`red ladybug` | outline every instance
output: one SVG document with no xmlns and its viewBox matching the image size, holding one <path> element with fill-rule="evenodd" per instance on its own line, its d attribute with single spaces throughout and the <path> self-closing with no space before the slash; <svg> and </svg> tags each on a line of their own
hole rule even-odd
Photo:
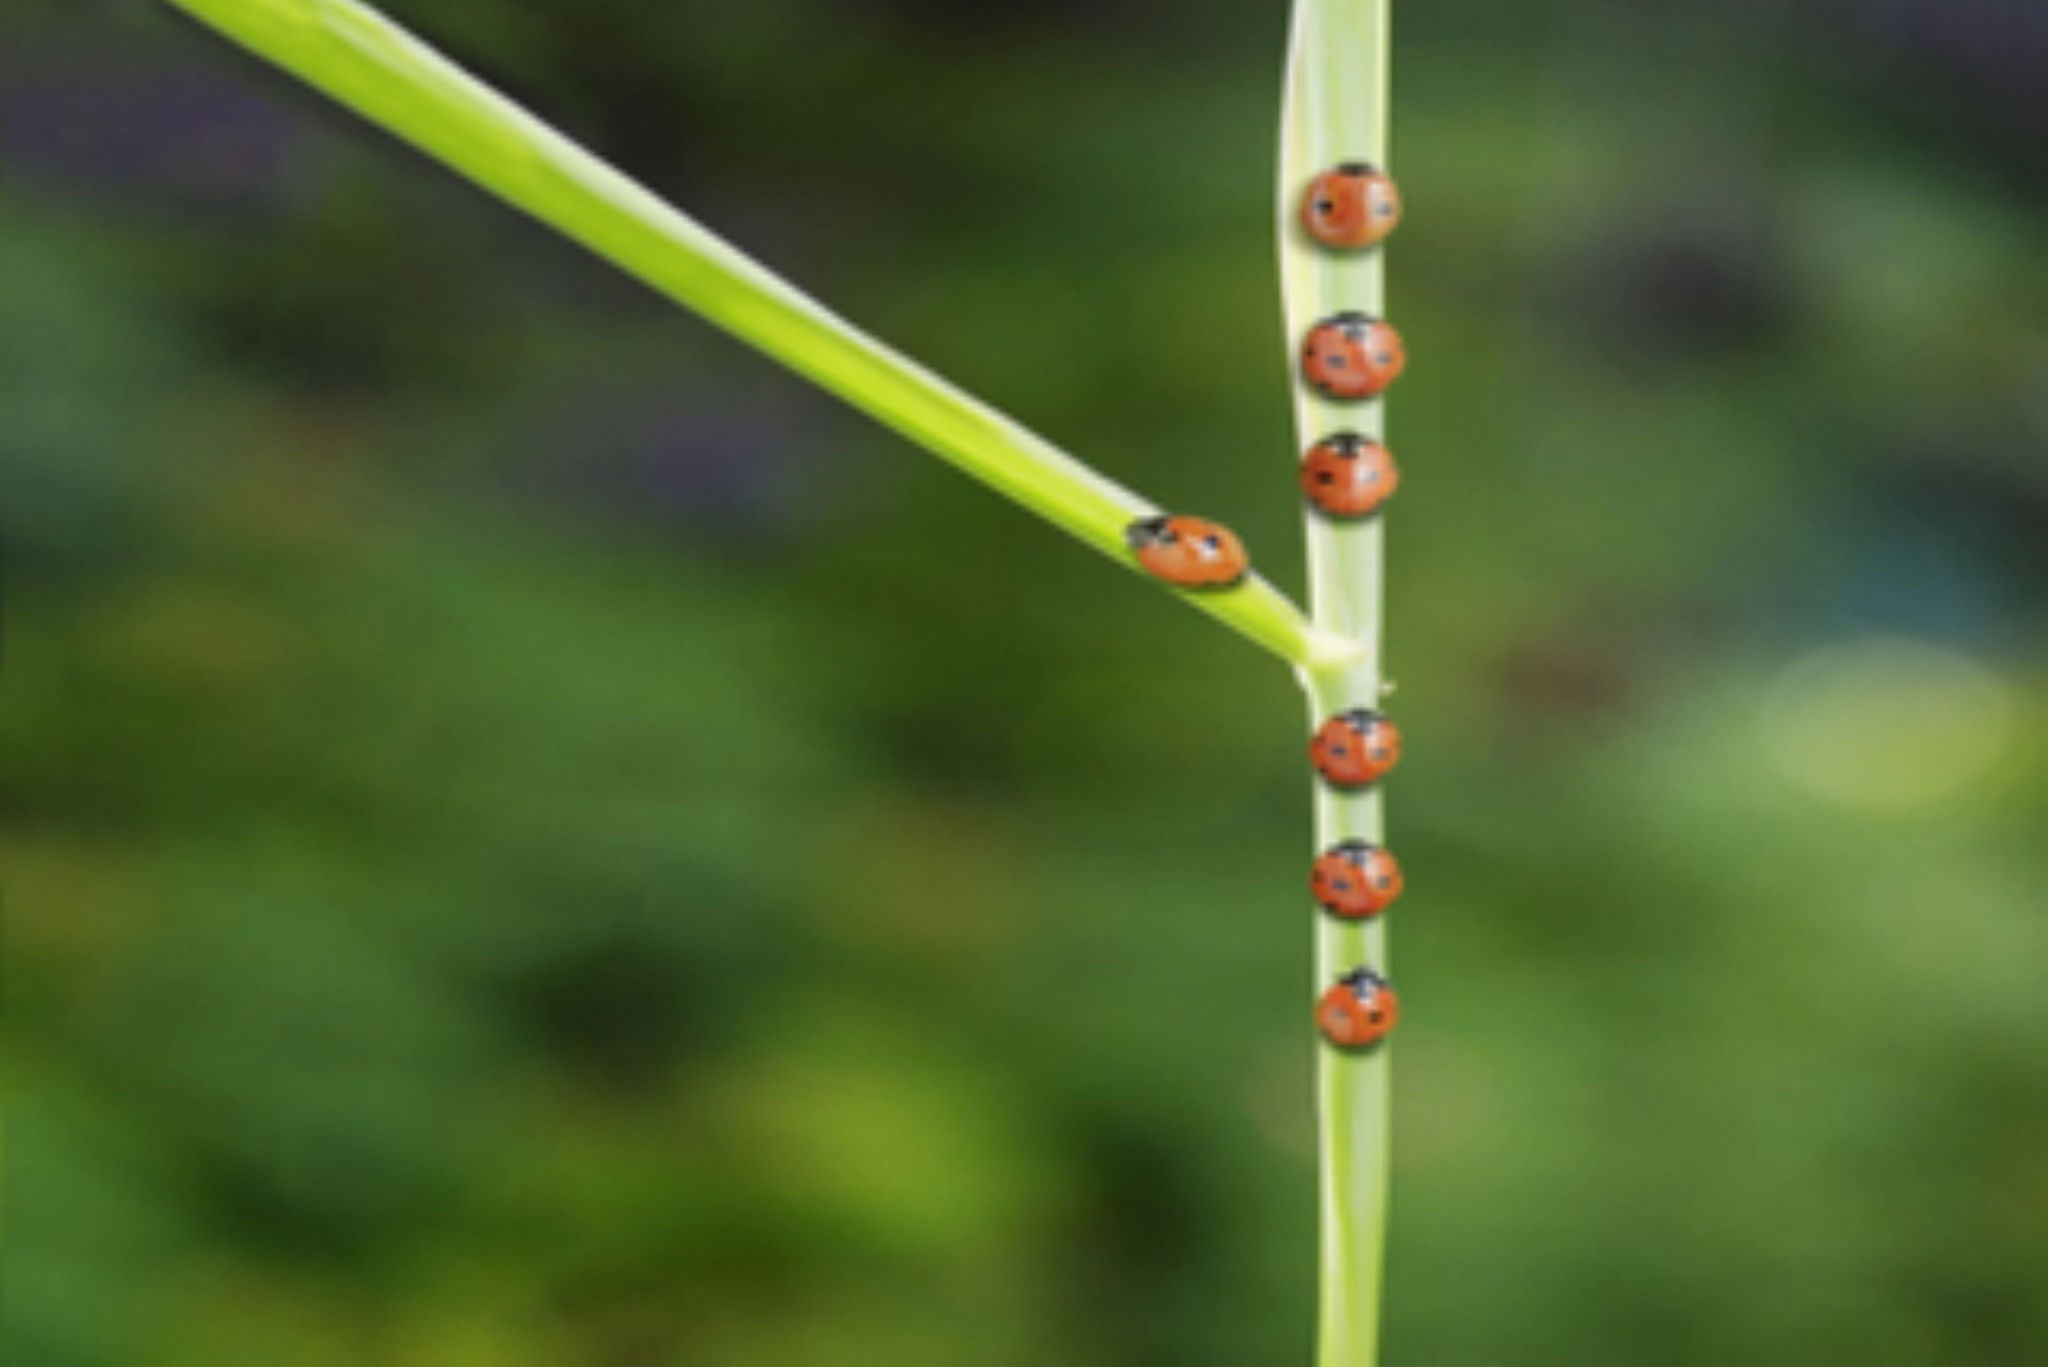
<svg viewBox="0 0 2048 1367">
<path fill-rule="evenodd" d="M 1340 518 L 1362 518 L 1376 513 L 1399 487 L 1400 476 L 1390 451 L 1383 444 L 1354 433 L 1340 433 L 1318 442 L 1307 452 L 1300 469 L 1300 484 L 1308 500 L 1324 512 Z"/>
<path fill-rule="evenodd" d="M 1369 163 L 1346 163 L 1315 177 L 1306 188 L 1300 207 L 1301 223 L 1312 238 L 1328 247 L 1351 250 L 1370 248 L 1380 243 L 1398 226 L 1403 206 L 1394 181 Z"/>
<path fill-rule="evenodd" d="M 1231 586 L 1247 574 L 1248 558 L 1239 537 L 1220 524 L 1191 516 L 1160 516 L 1133 522 L 1126 530 L 1126 541 L 1144 568 L 1169 583 L 1188 588 Z"/>
<path fill-rule="evenodd" d="M 1322 994 L 1316 1006 L 1315 1017 L 1318 1030 L 1333 1044 L 1344 1049 L 1361 1049 L 1377 1043 L 1393 1030 L 1399 1020 L 1399 1007 L 1397 995 L 1386 980 L 1369 969 L 1360 968 L 1346 975 Z"/>
<path fill-rule="evenodd" d="M 1345 919 L 1360 920 L 1379 915 L 1399 897 L 1405 882 L 1396 858 L 1382 848 L 1354 838 L 1332 847 L 1317 859 L 1312 867 L 1310 883 L 1313 897 L 1327 912 Z"/>
<path fill-rule="evenodd" d="M 1327 781 L 1339 787 L 1365 787 L 1377 782 L 1395 767 L 1401 757 L 1402 738 L 1398 726 L 1376 710 L 1359 708 L 1332 717 L 1317 730 L 1309 748 L 1312 763 Z"/>
<path fill-rule="evenodd" d="M 1303 343 L 1302 370 L 1309 383 L 1328 397 L 1345 401 L 1376 397 L 1394 383 L 1405 367 L 1405 349 L 1397 332 L 1387 323 L 1361 312 L 1341 312 L 1312 327 Z"/>
</svg>

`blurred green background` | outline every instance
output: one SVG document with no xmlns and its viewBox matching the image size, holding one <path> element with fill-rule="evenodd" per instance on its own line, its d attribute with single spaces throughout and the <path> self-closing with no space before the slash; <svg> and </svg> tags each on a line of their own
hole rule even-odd
<svg viewBox="0 0 2048 1367">
<path fill-rule="evenodd" d="M 1281 1364 L 1307 1361 L 1315 1298 L 1305 720 L 1291 681 L 1266 658 L 151 2 L 10 0 L 0 25 L 0 522 L 8 579 L 1 792 L 8 885 L 6 1360 L 24 1367 L 582 1364 Z M 1408 482 L 1391 521 L 1393 706 L 1411 741 L 1390 814 L 1412 889 L 1395 918 L 1401 1033 L 1389 1363 L 2014 1365 L 2048 1360 L 2048 701 L 2048 275 L 2042 270 L 2048 17 L 2036 0 L 1446 0 L 1400 7 L 1394 312 L 1415 359 L 1391 412 Z M 1287 584 L 1301 565 L 1269 206 L 1286 7 L 1133 0 L 393 0 L 390 10 L 864 324 L 1163 502 L 1228 518 Z"/>
</svg>

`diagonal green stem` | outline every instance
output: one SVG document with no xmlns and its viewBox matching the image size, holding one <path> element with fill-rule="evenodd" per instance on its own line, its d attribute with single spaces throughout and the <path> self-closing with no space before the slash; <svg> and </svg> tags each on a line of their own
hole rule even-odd
<svg viewBox="0 0 2048 1367">
<path fill-rule="evenodd" d="M 1350 160 L 1388 166 L 1390 0 L 1296 0 L 1283 118 L 1280 183 L 1282 285 L 1289 338 L 1298 340 L 1317 319 L 1344 310 L 1383 312 L 1384 253 L 1333 253 L 1314 246 L 1296 224 L 1301 189 L 1320 171 Z M 1378 1360 L 1389 1169 L 1390 1052 L 1386 1043 L 1362 1055 L 1318 1048 L 1321 1264 L 1318 1367 L 1372 1367 Z M 1304 671 L 1315 723 L 1351 707 L 1375 705 L 1381 696 L 1383 533 L 1381 518 L 1339 523 L 1310 512 L 1307 523 L 1313 616 L 1318 626 L 1356 642 L 1353 658 Z M 1360 964 L 1387 971 L 1386 931 L 1381 919 L 1346 922 L 1316 915 L 1315 991 Z M 1347 794 L 1318 784 L 1315 827 L 1318 850 L 1352 837 L 1380 843 L 1385 825 L 1379 789 Z M 1334 404 L 1296 383 L 1297 424 L 1302 447 L 1341 429 L 1384 437 L 1384 404 Z"/>
<path fill-rule="evenodd" d="M 1123 537 L 1126 524 L 1159 511 L 1149 503 L 849 324 L 648 191 L 528 114 L 375 12 L 350 0 L 168 0 L 682 304 L 1127 567 L 1134 566 Z M 1318 631 L 1286 596 L 1254 575 L 1232 589 L 1180 595 L 1284 660 L 1304 668 L 1346 656 L 1349 644 Z"/>
</svg>

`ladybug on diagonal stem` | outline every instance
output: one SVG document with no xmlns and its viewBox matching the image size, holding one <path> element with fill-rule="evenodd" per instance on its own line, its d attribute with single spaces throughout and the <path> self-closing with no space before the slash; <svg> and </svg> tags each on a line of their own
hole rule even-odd
<svg viewBox="0 0 2048 1367">
<path fill-rule="evenodd" d="M 1125 529 L 1126 544 L 1134 551 L 1140 564 L 1156 577 L 1182 588 L 1216 588 L 1234 585 L 1245 577 L 1250 563 L 1240 539 L 1226 527 L 1201 518 L 1181 515 L 1140 519 Z"/>
</svg>

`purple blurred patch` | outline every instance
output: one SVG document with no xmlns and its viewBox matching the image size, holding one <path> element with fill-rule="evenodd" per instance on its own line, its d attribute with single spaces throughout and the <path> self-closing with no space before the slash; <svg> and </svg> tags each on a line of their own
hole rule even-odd
<svg viewBox="0 0 2048 1367">
<path fill-rule="evenodd" d="M 2048 64 L 2048 12 L 2035 0 L 1835 0 L 1830 15 L 1835 21 L 1920 62 L 1925 62 L 1973 85 L 1988 84 L 1999 94 L 2014 96 L 2037 110 L 2048 109 L 2048 89 L 2041 77 Z"/>
<path fill-rule="evenodd" d="M 1640 205 L 1609 222 L 1560 260 L 1539 289 L 1538 306 L 1548 326 L 1577 337 L 1620 370 L 1694 361 L 1710 355 L 1754 354 L 1776 341 L 1793 320 L 1797 305 L 1783 239 L 1771 215 L 1768 186 L 1732 168 L 1696 164 L 1680 167 L 1679 188 L 1659 194 L 1645 187 Z"/>
<path fill-rule="evenodd" d="M 1925 72 L 1994 133 L 2028 140 L 2030 150 L 2039 157 L 2038 138 L 2048 134 L 2048 7 L 2039 0 L 1826 0 L 1819 27 L 1837 41 L 1844 35 L 1884 55 L 1899 72 Z"/>
<path fill-rule="evenodd" d="M 534 498 L 567 511 L 579 520 L 658 534 L 680 529 L 727 547 L 780 544 L 829 513 L 832 492 L 853 476 L 847 461 L 829 458 L 834 441 L 824 424 L 809 421 L 810 401 L 792 403 L 786 390 L 756 394 L 706 393 L 696 402 L 640 395 L 609 402 L 594 395 L 533 425 L 534 439 L 512 479 L 516 496 Z"/>
<path fill-rule="evenodd" d="M 119 196 L 126 207 L 277 212 L 286 206 L 306 130 L 301 121 L 216 65 L 184 66 L 161 56 L 99 50 L 77 43 L 30 40 L 0 52 L 0 157 L 12 183 L 59 195 Z"/>
</svg>

